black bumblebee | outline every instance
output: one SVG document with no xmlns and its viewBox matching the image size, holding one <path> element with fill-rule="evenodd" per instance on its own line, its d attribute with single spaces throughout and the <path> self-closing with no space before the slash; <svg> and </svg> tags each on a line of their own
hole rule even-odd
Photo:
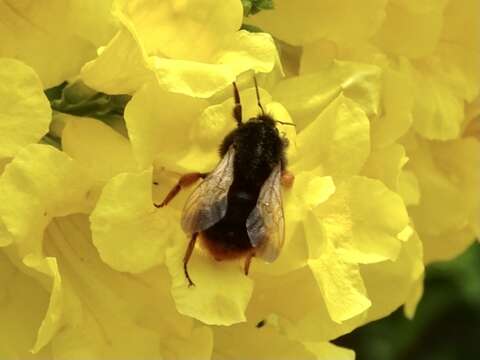
<svg viewBox="0 0 480 360">
<path fill-rule="evenodd" d="M 184 259 L 185 275 L 191 287 L 193 283 L 187 271 L 187 265 L 198 237 L 216 260 L 234 259 L 246 257 L 244 271 L 247 276 L 251 260 L 255 255 L 270 263 L 277 258 L 284 242 L 284 220 L 280 185 L 292 186 L 294 176 L 286 171 L 285 150 L 287 146 L 287 139 L 280 136 L 276 123 L 294 125 L 275 120 L 265 113 L 261 104 L 256 79 L 255 82 L 257 101 L 262 113 L 246 122 L 242 122 L 242 110 L 237 86 L 233 82 L 235 105 L 233 111 L 233 115 L 238 127 L 225 137 L 220 147 L 221 161 L 211 173 L 194 173 L 183 175 L 176 185 L 168 194 L 163 202 L 154 206 L 159 207 L 167 205 L 181 188 L 191 185 L 200 178 L 204 179 L 190 195 L 183 210 L 181 224 L 183 229 L 191 238 Z"/>
</svg>

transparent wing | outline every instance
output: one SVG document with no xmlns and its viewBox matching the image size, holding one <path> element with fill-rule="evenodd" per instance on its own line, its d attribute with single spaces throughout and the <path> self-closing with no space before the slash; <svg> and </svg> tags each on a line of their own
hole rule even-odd
<svg viewBox="0 0 480 360">
<path fill-rule="evenodd" d="M 249 236 L 252 246 L 258 249 L 255 254 L 266 261 L 271 262 L 277 258 L 284 243 L 284 219 L 281 194 L 280 177 L 281 179 L 281 168 L 279 164 L 272 172 L 269 177 L 262 186 L 257 202 L 256 206 L 249 215 L 246 222 L 247 232 Z"/>
<path fill-rule="evenodd" d="M 181 226 L 186 233 L 192 233 L 202 231 L 213 225 L 225 216 L 227 208 L 227 197 L 228 191 L 233 181 L 233 162 L 235 150 L 232 146 L 217 166 L 194 190 L 187 200 L 182 213 Z"/>
</svg>

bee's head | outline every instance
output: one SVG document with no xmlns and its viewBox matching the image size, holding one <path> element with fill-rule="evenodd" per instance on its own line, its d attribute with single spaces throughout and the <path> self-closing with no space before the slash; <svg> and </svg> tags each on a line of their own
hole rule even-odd
<svg viewBox="0 0 480 360">
<path fill-rule="evenodd" d="M 263 122 L 268 124 L 272 126 L 272 127 L 276 127 L 275 123 L 277 123 L 283 125 L 295 126 L 295 124 L 294 123 L 286 122 L 274 119 L 273 117 L 267 114 L 263 113 L 252 119 L 251 120 Z"/>
</svg>

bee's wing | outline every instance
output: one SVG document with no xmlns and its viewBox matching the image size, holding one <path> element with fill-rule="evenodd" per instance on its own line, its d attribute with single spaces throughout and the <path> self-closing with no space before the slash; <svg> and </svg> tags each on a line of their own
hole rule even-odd
<svg viewBox="0 0 480 360">
<path fill-rule="evenodd" d="M 227 197 L 228 191 L 233 181 L 233 163 L 235 150 L 232 146 L 217 166 L 196 188 L 189 197 L 184 207 L 182 215 L 181 224 L 184 231 L 188 233 L 200 232 L 212 226 L 225 216 L 227 209 Z"/>
<path fill-rule="evenodd" d="M 249 215 L 246 222 L 247 232 L 249 236 L 252 246 L 257 249 L 255 255 L 269 262 L 274 261 L 278 256 L 283 245 L 284 239 L 284 219 L 282 203 L 280 182 L 281 174 L 281 168 L 279 164 L 274 169 L 262 187 L 258 198 L 256 206 Z"/>
</svg>

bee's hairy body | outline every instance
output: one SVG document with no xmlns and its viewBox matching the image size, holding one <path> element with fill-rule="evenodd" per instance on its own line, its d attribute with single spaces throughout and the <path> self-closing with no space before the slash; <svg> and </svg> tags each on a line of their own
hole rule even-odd
<svg viewBox="0 0 480 360">
<path fill-rule="evenodd" d="M 250 264 L 253 257 L 258 257 L 267 262 L 273 262 L 279 255 L 284 242 L 285 232 L 281 190 L 280 185 L 291 186 L 294 177 L 286 169 L 285 151 L 287 144 L 287 139 L 280 135 L 275 123 L 290 125 L 294 124 L 276 120 L 266 114 L 261 104 L 257 83 L 254 77 L 257 100 L 261 113 L 245 122 L 242 121 L 242 109 L 239 92 L 234 81 L 233 85 L 234 101 L 233 115 L 238 127 L 225 137 L 219 149 L 221 160 L 210 173 L 189 173 L 182 176 L 160 204 L 153 204 L 159 208 L 166 206 L 181 189 L 194 183 L 199 179 L 203 179 L 189 196 L 182 212 L 181 227 L 190 238 L 183 261 L 185 275 L 189 286 L 195 285 L 188 273 L 187 265 L 199 238 L 210 254 L 217 260 L 245 258 L 244 273 L 248 275 Z"/>
<path fill-rule="evenodd" d="M 260 190 L 274 168 L 280 163 L 283 170 L 286 166 L 285 153 L 286 142 L 280 135 L 275 125 L 275 121 L 269 115 L 260 115 L 242 124 L 226 136 L 220 147 L 220 154 L 222 158 L 231 146 L 235 148 L 234 166 L 234 180 L 228 192 L 228 205 L 225 217 L 209 228 L 199 233 L 203 243 L 217 260 L 230 259 L 242 257 L 253 249 L 247 232 L 246 223 L 247 218 L 256 205 Z"/>
</svg>

